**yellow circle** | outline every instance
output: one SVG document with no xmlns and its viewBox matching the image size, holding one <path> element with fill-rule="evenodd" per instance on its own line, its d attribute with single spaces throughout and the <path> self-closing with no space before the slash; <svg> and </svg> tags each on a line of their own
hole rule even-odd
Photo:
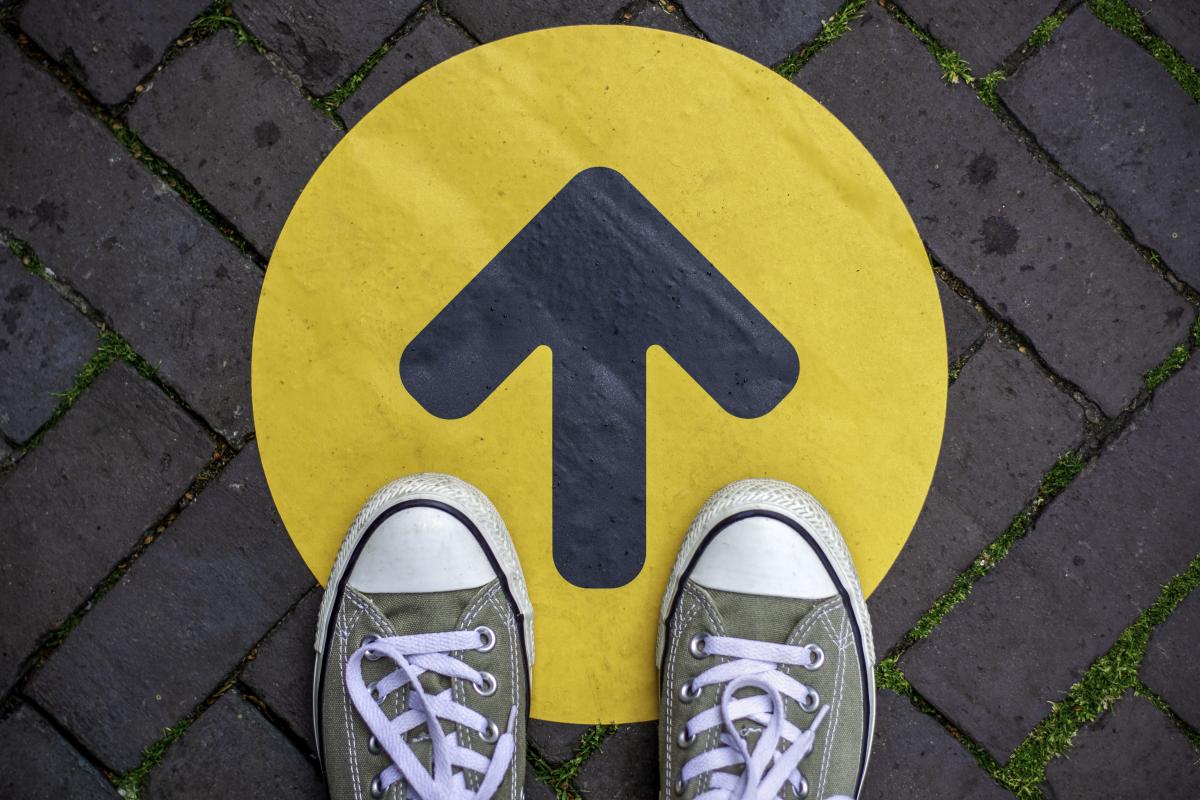
<svg viewBox="0 0 1200 800">
<path fill-rule="evenodd" d="M 686 37 L 642 28 L 587 26 L 536 31 L 472 49 L 411 80 L 354 127 L 317 170 L 287 221 L 266 275 L 255 328 L 252 375 L 254 414 L 267 479 L 287 529 L 314 574 L 324 581 L 349 522 L 371 491 L 399 475 L 429 470 L 456 474 L 481 488 L 497 504 L 515 540 L 535 608 L 534 718 L 573 723 L 652 720 L 659 712 L 654 650 L 656 614 L 674 557 L 691 517 L 711 491 L 747 475 L 781 478 L 808 489 L 828 507 L 850 545 L 866 592 L 877 586 L 901 548 L 921 508 L 939 451 L 946 395 L 945 339 L 937 290 L 921 242 L 901 201 L 872 157 L 830 113 L 780 76 L 730 51 Z M 545 346 L 536 351 L 472 415 L 454 421 L 433 417 L 406 393 L 398 374 L 399 355 L 413 338 L 574 175 L 596 165 L 619 170 L 793 343 L 801 364 L 798 384 L 772 412 L 756 420 L 730 417 L 657 346 L 647 354 L 646 561 L 638 577 L 619 589 L 579 589 L 558 575 L 551 554 L 551 357 Z"/>
</svg>

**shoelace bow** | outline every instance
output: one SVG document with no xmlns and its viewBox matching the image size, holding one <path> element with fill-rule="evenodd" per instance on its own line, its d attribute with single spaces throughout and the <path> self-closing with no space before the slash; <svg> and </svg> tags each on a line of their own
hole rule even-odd
<svg viewBox="0 0 1200 800">
<path fill-rule="evenodd" d="M 699 657 L 724 656 L 731 659 L 710 668 L 682 687 L 685 699 L 695 698 L 705 686 L 725 684 L 718 704 L 690 718 L 680 738 L 689 742 L 712 727 L 723 726 L 718 738 L 720 745 L 686 761 L 675 789 L 680 794 L 690 780 L 710 773 L 708 788 L 694 800 L 776 800 L 787 783 L 797 798 L 807 796 L 808 784 L 798 765 L 813 749 L 817 730 L 829 712 L 829 705 L 819 706 L 819 697 L 814 690 L 778 669 L 779 665 L 794 665 L 815 671 L 823 662 L 823 652 L 815 645 L 793 646 L 711 635 L 693 640 L 692 649 Z M 791 698 L 803 711 L 817 712 L 809 728 L 803 731 L 785 718 L 787 698 Z M 738 720 L 750 720 L 763 728 L 753 751 L 736 727 Z M 743 697 L 735 696 L 743 689 L 757 690 Z M 721 770 L 741 766 L 741 774 Z M 832 796 L 826 800 L 851 800 Z M 782 740 L 787 749 L 778 749 Z"/>
<path fill-rule="evenodd" d="M 370 638 L 350 656 L 344 672 L 350 699 L 378 745 L 389 755 L 393 763 L 374 778 L 370 794 L 380 798 L 391 785 L 403 779 L 411 790 L 409 796 L 423 800 L 490 800 L 503 780 L 515 749 L 516 706 L 511 709 L 506 731 L 501 735 L 496 725 L 481 714 L 454 701 L 452 687 L 434 695 L 427 692 L 419 679 L 424 672 L 470 681 L 482 694 L 489 684 L 494 691 L 494 677 L 474 669 L 449 653 L 468 650 L 490 650 L 495 636 L 488 629 Z M 444 733 L 440 720 L 453 722 L 480 733 L 486 742 L 494 737 L 495 747 L 490 758 L 458 744 L 457 732 Z M 405 735 L 424 725 L 432 748 L 432 770 L 427 770 L 410 747 Z M 375 683 L 365 683 L 362 674 L 362 659 L 388 658 L 396 664 L 396 669 Z M 392 719 L 380 707 L 387 696 L 408 686 L 408 708 Z M 479 787 L 472 791 L 465 784 L 464 769 L 483 775 Z"/>
</svg>

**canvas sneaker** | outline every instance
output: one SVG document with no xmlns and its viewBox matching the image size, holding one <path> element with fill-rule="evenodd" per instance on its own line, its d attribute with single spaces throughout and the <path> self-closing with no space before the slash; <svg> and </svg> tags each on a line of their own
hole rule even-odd
<svg viewBox="0 0 1200 800">
<path fill-rule="evenodd" d="M 768 480 L 743 480 L 723 488 L 705 504 L 689 530 L 669 582 L 660 617 L 657 656 L 661 680 L 660 753 L 662 797 L 719 800 L 857 797 L 868 761 L 874 718 L 874 655 L 868 613 L 849 551 L 830 516 L 811 495 L 787 483 Z"/>
<path fill-rule="evenodd" d="M 371 497 L 354 520 L 338 554 L 323 599 L 317 628 L 314 685 L 314 731 L 332 800 L 391 798 L 434 800 L 519 798 L 523 795 L 526 720 L 533 658 L 532 611 L 512 541 L 496 509 L 480 491 L 455 477 L 437 474 L 420 474 L 394 481 Z"/>
</svg>

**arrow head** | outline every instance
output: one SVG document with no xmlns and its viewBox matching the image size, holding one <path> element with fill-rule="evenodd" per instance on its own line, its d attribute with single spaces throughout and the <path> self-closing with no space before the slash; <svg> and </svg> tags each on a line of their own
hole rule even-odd
<svg viewBox="0 0 1200 800">
<path fill-rule="evenodd" d="M 644 559 L 645 492 L 645 351 L 655 343 L 663 347 L 728 413 L 741 417 L 759 417 L 774 408 L 796 384 L 800 365 L 793 345 L 620 173 L 604 167 L 581 171 L 499 252 L 406 348 L 400 362 L 401 377 L 408 392 L 431 413 L 447 419 L 470 414 L 538 345 L 548 344 L 554 352 L 554 544 L 556 565 L 565 577 L 580 586 L 619 586 L 636 576 Z"/>
</svg>

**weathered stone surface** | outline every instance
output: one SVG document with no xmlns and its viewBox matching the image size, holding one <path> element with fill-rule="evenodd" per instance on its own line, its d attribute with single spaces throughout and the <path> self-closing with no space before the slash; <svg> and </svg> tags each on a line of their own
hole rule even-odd
<svg viewBox="0 0 1200 800">
<path fill-rule="evenodd" d="M 312 586 L 312 578 L 279 521 L 262 475 L 256 445 L 251 444 L 139 559 L 38 672 L 27 689 L 47 711 L 72 730 L 87 747 L 114 770 L 125 771 L 139 764 L 143 748 L 212 692 L 274 623 Z"/>
<path fill-rule="evenodd" d="M 566 25 L 613 22 L 619 11 L 627 4 L 626 0 L 513 0 L 501 4 L 491 0 L 441 0 L 439 7 L 460 23 L 474 36 L 482 41 L 489 41 L 529 30 Z"/>
<path fill-rule="evenodd" d="M 117 798 L 117 793 L 104 777 L 36 712 L 23 704 L 0 723 L 0 797 L 26 800 L 49 800 L 107 798 Z"/>
<path fill-rule="evenodd" d="M 908 700 L 885 690 L 877 692 L 877 712 L 874 744 L 870 764 L 861 794 L 863 800 L 877 800 L 897 798 L 922 798 L 926 800 L 1000 800 L 1013 797 L 986 774 L 966 749 L 932 718 L 914 708 Z"/>
<path fill-rule="evenodd" d="M 1143 12 L 1146 24 L 1171 44 L 1193 65 L 1200 64 L 1200 5 L 1191 0 L 1130 0 L 1132 5 Z"/>
<path fill-rule="evenodd" d="M 112 135 L 48 74 L 34 68 L 6 37 L 0 44 L 0 204 L 7 230 L 32 244 L 44 264 L 82 293 L 197 411 L 224 435 L 238 439 L 250 430 L 249 351 L 253 319 L 262 273 L 148 170 L 133 160 Z"/>
<path fill-rule="evenodd" d="M 1200 797 L 1200 754 L 1174 724 L 1148 700 L 1128 693 L 1094 723 L 1080 731 L 1066 755 L 1047 764 L 1046 774 L 1052 797 L 1056 800 L 1091 800 L 1112 795 L 1115 787 L 1126 797 Z"/>
<path fill-rule="evenodd" d="M 1194 728 L 1200 729 L 1200 658 L 1196 658 L 1200 651 L 1200 591 L 1193 590 L 1169 618 L 1158 627 L 1151 636 L 1141 670 L 1142 680 L 1166 701 L 1171 708 Z"/>
<path fill-rule="evenodd" d="M 41 637 L 63 621 L 134 546 L 145 531 L 171 509 L 210 456 L 211 444 L 189 417 L 167 399 L 161 391 L 120 362 L 101 375 L 34 450 L 25 455 L 0 484 L 0 608 L 4 608 L 4 623 L 0 628 L 0 688 L 8 688 Z"/>
<path fill-rule="evenodd" d="M 108 104 L 120 103 L 131 95 L 137 83 L 159 63 L 170 45 L 209 4 L 206 0 L 156 0 L 151 3 L 129 0 L 34 0 L 23 7 L 19 20 L 21 27 L 57 60 L 67 65 L 99 101 Z"/>
<path fill-rule="evenodd" d="M 95 327 L 43 280 L 24 269 L 6 247 L 0 250 L 0 374 L 5 378 L 0 383 L 0 431 L 18 443 L 26 441 L 49 419 L 59 401 L 55 395 L 70 389 L 79 369 L 96 350 L 98 335 Z"/>
<path fill-rule="evenodd" d="M 548 786 L 537 779 L 531 767 L 527 766 L 524 787 L 524 800 L 556 800 L 558 795 Z"/>
<path fill-rule="evenodd" d="M 242 674 L 242 681 L 256 697 L 266 703 L 271 712 L 288 726 L 292 732 L 307 742 L 310 753 L 316 753 L 316 744 L 312 726 L 313 706 L 312 668 L 315 655 L 313 645 L 322 593 L 319 588 L 313 588 L 269 635 L 258 649 L 256 658 L 247 665 Z"/>
<path fill-rule="evenodd" d="M 977 0 L 908 0 L 903 7 L 913 20 L 943 45 L 956 51 L 968 61 L 974 74 L 983 75 L 994 69 L 1025 42 L 1038 24 L 1055 10 L 1058 5 L 1057 0 L 1021 0 L 999 3 Z"/>
<path fill-rule="evenodd" d="M 1010 80 L 999 85 L 1002 98 L 1058 162 L 1088 188 L 1099 193 L 1131 228 L 1138 241 L 1159 251 L 1168 266 L 1194 287 L 1200 287 L 1200 106 L 1146 50 L 1124 35 L 1107 27 L 1090 13 L 1073 14 L 1038 53 Z"/>
<path fill-rule="evenodd" d="M 1127 430 L 1047 507 L 1033 529 L 996 568 L 975 585 L 969 597 L 953 610 L 928 639 L 917 642 L 900 663 L 918 691 L 1002 762 L 1083 672 L 1158 595 L 1163 584 L 1180 571 L 1196 553 L 1196 520 L 1200 510 L 1200 417 L 1194 412 L 1200 397 L 1200 360 L 1194 359 L 1157 390 L 1149 407 L 1140 412 Z"/>
<path fill-rule="evenodd" d="M 315 763 L 301 753 L 250 704 L 233 692 L 228 692 L 216 701 L 168 750 L 162 763 L 151 771 L 147 779 L 146 796 L 154 800 L 192 800 L 211 797 L 246 798 L 309 798 L 325 800 L 327 795 Z"/>
<path fill-rule="evenodd" d="M 592 726 L 550 722 L 530 718 L 527 728 L 528 737 L 543 756 L 553 764 L 557 765 L 571 758 L 578 748 L 581 736 Z"/>
<path fill-rule="evenodd" d="M 970 302 L 958 295 L 942 281 L 938 279 L 937 283 L 946 330 L 948 359 L 951 363 L 956 359 L 967 352 L 971 346 L 978 341 L 986 329 L 986 321 Z"/>
<path fill-rule="evenodd" d="M 863 20 L 798 73 L 797 82 L 838 115 L 876 156 L 907 204 L 917 226 L 938 261 L 972 287 L 988 305 L 1032 339 L 1041 356 L 1057 372 L 1080 386 L 1109 413 L 1117 412 L 1142 389 L 1142 376 L 1185 338 L 1194 313 L 1144 262 L 1139 254 L 1031 154 L 966 87 L 949 85 L 940 79 L 939 67 L 913 34 L 871 3 Z"/>
<path fill-rule="evenodd" d="M 234 0 L 234 10 L 252 32 L 296 70 L 309 88 L 320 96 L 331 92 L 360 67 L 367 59 L 421 5 L 421 0 L 356 0 L 352 2 L 327 2 L 315 0 Z"/>
<path fill-rule="evenodd" d="M 472 41 L 453 25 L 437 14 L 429 13 L 422 17 L 411 31 L 396 42 L 365 79 L 357 91 L 338 108 L 339 113 L 348 126 L 352 126 L 386 97 L 409 80 L 433 66 L 471 47 Z"/>
<path fill-rule="evenodd" d="M 684 6 L 691 20 L 713 41 L 738 51 L 766 65 L 777 63 L 815 38 L 822 28 L 822 22 L 841 6 L 840 0 L 818 0 L 800 3 L 783 0 L 690 0 Z"/>
<path fill-rule="evenodd" d="M 1059 457 L 1078 443 L 1084 434 L 1082 409 L 1050 382 L 1028 358 L 989 337 L 964 367 L 949 391 L 946 424 L 939 461 L 924 509 L 901 554 L 869 601 L 877 648 L 882 652 L 894 645 L 983 549 L 1003 532 L 1013 518 L 1036 494 L 1041 478 Z"/>
<path fill-rule="evenodd" d="M 269 254 L 289 211 L 313 172 L 341 136 L 334 124 L 306 101 L 298 89 L 250 46 L 236 44 L 233 34 L 225 30 L 184 53 L 156 77 L 129 114 L 130 125 L 151 148 L 169 161 L 264 254 Z"/>
<path fill-rule="evenodd" d="M 658 725 L 654 722 L 622 725 L 616 732 L 604 739 L 600 749 L 585 762 L 573 782 L 586 797 L 596 800 L 619 800 L 657 797 L 659 788 L 658 769 Z"/>
<path fill-rule="evenodd" d="M 632 20 L 632 24 L 687 35 L 693 35 L 681 18 L 679 13 L 665 11 L 664 7 L 653 0 L 648 0 L 643 7 Z"/>
</svg>

